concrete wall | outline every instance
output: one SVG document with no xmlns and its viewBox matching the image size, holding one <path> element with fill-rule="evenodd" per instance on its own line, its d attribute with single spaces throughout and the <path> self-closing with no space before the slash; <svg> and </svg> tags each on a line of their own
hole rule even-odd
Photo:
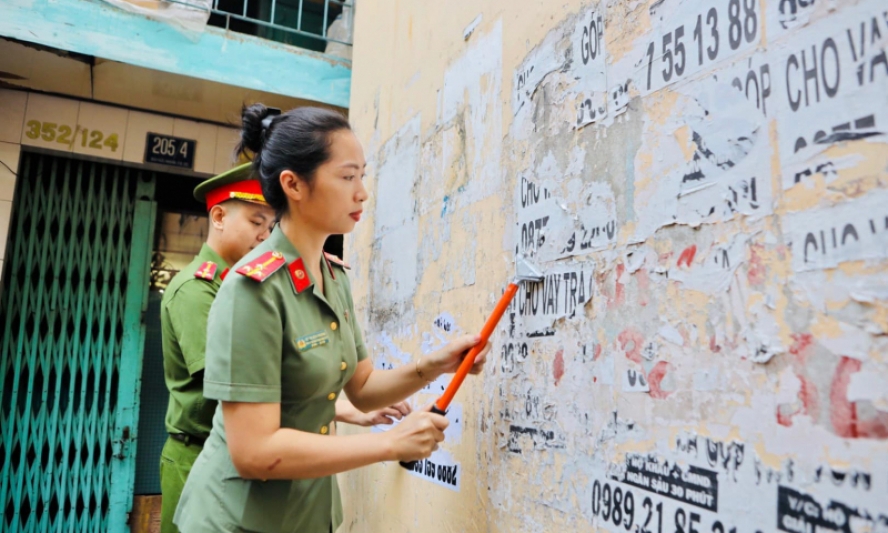
<svg viewBox="0 0 888 533">
<path fill-rule="evenodd" d="M 0 36 L 59 50 L 97 58 L 96 67 L 106 60 L 254 91 L 282 95 L 295 99 L 319 102 L 344 108 L 349 100 L 350 72 L 348 60 L 217 27 L 206 27 L 199 33 L 186 33 L 172 24 L 120 9 L 107 2 L 85 2 L 78 0 L 9 0 L 3 2 L 0 20 Z M 170 81 L 161 76 L 160 83 L 150 83 L 151 78 L 139 80 L 148 88 L 159 89 Z M 186 96 L 198 96 L 204 84 L 196 83 L 187 88 Z"/>
<path fill-rule="evenodd" d="M 269 106 L 285 109 L 317 103 L 197 78 L 89 56 L 81 56 L 64 51 L 50 50 L 19 42 L 0 39 L 0 72 L 4 73 L 4 85 L 11 89 L 29 90 L 152 112 L 175 115 L 218 124 L 236 124 L 239 120 L 242 103 L 261 102 Z"/>
<path fill-rule="evenodd" d="M 357 20 L 350 116 L 370 161 L 368 217 L 347 242 L 358 306 L 377 367 L 404 364 L 462 331 L 477 331 L 513 273 L 515 253 L 528 254 L 546 271 L 546 280 L 521 292 L 495 335 L 492 360 L 483 379 L 470 380 L 457 397 L 447 441 L 420 472 L 408 473 L 392 463 L 342 476 L 349 532 L 540 531 L 763 532 L 767 531 L 888 531 L 888 145 L 888 10 L 882 0 L 737 0 L 579 1 L 480 0 L 473 2 L 381 2 L 361 6 Z M 447 380 L 418 394 L 417 404 L 429 403 Z"/>
</svg>

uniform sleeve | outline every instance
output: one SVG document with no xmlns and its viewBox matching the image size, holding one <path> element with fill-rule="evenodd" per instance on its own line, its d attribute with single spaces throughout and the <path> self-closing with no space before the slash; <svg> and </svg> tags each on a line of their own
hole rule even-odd
<svg viewBox="0 0 888 533">
<path fill-rule="evenodd" d="M 170 317 L 170 322 L 183 355 L 189 374 L 193 375 L 204 369 L 207 326 L 207 319 L 210 309 L 215 297 L 214 287 L 209 283 L 196 279 L 187 281 L 180 287 L 167 309 Z"/>
<path fill-rule="evenodd" d="M 368 353 L 365 345 L 361 328 L 355 311 L 349 277 L 343 272 L 343 277 L 345 280 L 345 286 L 349 311 L 354 318 L 352 322 L 352 328 L 354 332 L 354 340 L 356 348 L 358 362 L 362 361 L 368 357 Z"/>
<path fill-rule="evenodd" d="M 283 329 L 279 300 L 272 284 L 274 280 L 266 280 L 263 284 L 238 276 L 223 284 L 210 311 L 207 330 L 207 356 L 204 383 L 204 395 L 208 398 L 224 401 L 267 403 L 281 402 L 281 369 Z"/>
</svg>

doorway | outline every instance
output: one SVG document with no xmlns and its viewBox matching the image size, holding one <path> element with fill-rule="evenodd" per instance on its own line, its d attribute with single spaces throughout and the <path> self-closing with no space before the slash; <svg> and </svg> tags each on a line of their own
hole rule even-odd
<svg viewBox="0 0 888 533">
<path fill-rule="evenodd" d="M 15 533 L 22 531 L 126 531 L 126 519 L 132 501 L 138 384 L 144 334 L 142 317 L 147 300 L 149 251 L 154 225 L 154 172 L 33 152 L 23 152 L 19 167 L 5 263 L 4 289 L 0 303 L 0 448 L 0 530 Z"/>
<path fill-rule="evenodd" d="M 146 334 L 141 375 L 139 434 L 134 492 L 133 533 L 158 531 L 161 499 L 159 469 L 161 451 L 168 436 L 165 424 L 165 419 L 169 396 L 164 377 L 160 313 L 163 293 L 173 277 L 192 260 L 206 240 L 208 228 L 208 219 L 204 206 L 193 198 L 193 190 L 201 180 L 185 176 L 166 174 L 157 177 L 155 196 L 158 211 L 151 251 L 151 260 L 147 310 L 145 316 Z"/>
</svg>

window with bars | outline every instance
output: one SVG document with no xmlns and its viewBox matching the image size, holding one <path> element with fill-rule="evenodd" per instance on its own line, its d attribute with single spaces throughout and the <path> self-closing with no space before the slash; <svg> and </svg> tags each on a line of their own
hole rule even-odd
<svg viewBox="0 0 888 533">
<path fill-rule="evenodd" d="M 212 13 L 208 24 L 232 31 L 248 34 L 307 49 L 324 52 L 332 45 L 340 45 L 335 48 L 350 47 L 352 43 L 351 29 L 353 25 L 354 0 L 213 0 Z"/>
</svg>

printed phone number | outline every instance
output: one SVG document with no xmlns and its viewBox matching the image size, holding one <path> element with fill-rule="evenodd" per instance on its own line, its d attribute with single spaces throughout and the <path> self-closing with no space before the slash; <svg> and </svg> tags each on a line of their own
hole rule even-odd
<svg viewBox="0 0 888 533">
<path fill-rule="evenodd" d="M 680 79 L 687 74 L 694 72 L 706 65 L 713 64 L 729 55 L 727 48 L 732 52 L 739 50 L 744 44 L 753 44 L 758 38 L 759 19 L 758 0 L 729 0 L 726 8 L 711 7 L 704 13 L 697 14 L 696 18 L 681 24 L 663 35 L 660 42 L 651 41 L 646 50 L 646 91 L 655 90 Z"/>
<path fill-rule="evenodd" d="M 711 521 L 703 514 L 669 502 L 669 506 L 675 509 L 664 508 L 664 501 L 622 486 L 615 482 L 602 482 L 595 480 L 592 488 L 591 509 L 594 516 L 601 519 L 608 528 L 643 533 L 738 533 L 737 529 L 717 519 Z M 681 487 L 672 486 L 672 490 L 681 490 Z"/>
<path fill-rule="evenodd" d="M 41 139 L 47 142 L 54 142 L 72 147 L 79 136 L 81 146 L 99 150 L 110 149 L 113 153 L 118 149 L 119 143 L 118 133 L 107 135 L 103 131 L 86 129 L 81 127 L 73 128 L 68 125 L 32 120 L 26 123 L 25 137 L 35 140 Z"/>
</svg>

